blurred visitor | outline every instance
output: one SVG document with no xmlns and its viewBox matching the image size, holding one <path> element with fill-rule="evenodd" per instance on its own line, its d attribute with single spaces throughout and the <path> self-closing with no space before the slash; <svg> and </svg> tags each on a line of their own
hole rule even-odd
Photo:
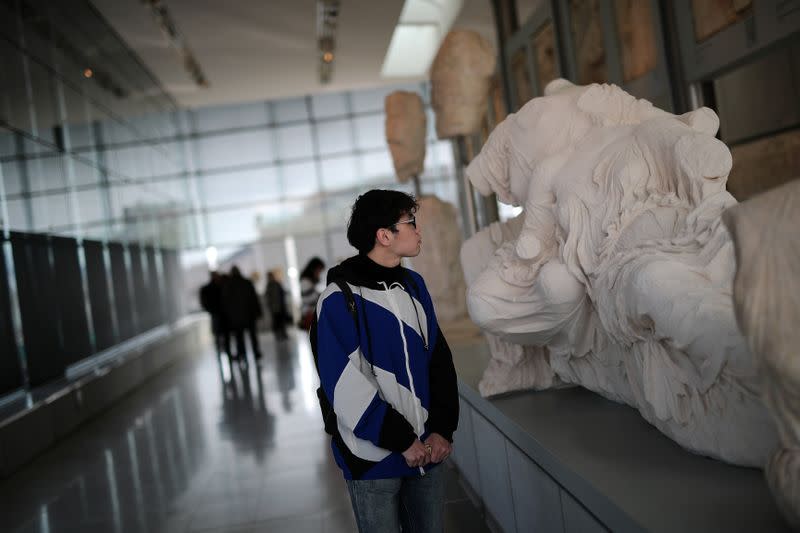
<svg viewBox="0 0 800 533">
<path fill-rule="evenodd" d="M 322 273 L 325 269 L 325 263 L 318 257 L 312 257 L 302 271 L 300 277 L 301 305 L 300 320 L 298 327 L 306 331 L 310 329 L 311 324 L 316 312 L 316 306 L 320 293 L 317 287 L 320 281 Z"/>
<path fill-rule="evenodd" d="M 201 307 L 211 316 L 211 327 L 215 342 L 215 346 L 218 357 L 224 352 L 226 355 L 230 355 L 230 334 L 222 305 L 222 288 L 226 277 L 215 271 L 210 273 L 210 281 L 200 289 L 199 295 Z"/>
<path fill-rule="evenodd" d="M 234 265 L 231 269 L 229 278 L 223 286 L 222 295 L 222 307 L 228 326 L 236 341 L 236 358 L 242 362 L 246 362 L 246 350 L 244 336 L 246 330 L 249 336 L 254 358 L 258 361 L 262 356 L 256 330 L 256 321 L 263 313 L 254 285 L 249 279 L 243 277 L 238 267 Z"/>
<path fill-rule="evenodd" d="M 265 293 L 265 300 L 267 309 L 271 315 L 272 323 L 272 330 L 277 340 L 284 340 L 288 338 L 286 330 L 286 324 L 291 318 L 287 310 L 285 290 L 281 283 L 281 272 L 278 268 L 267 272 L 267 283 Z"/>
</svg>

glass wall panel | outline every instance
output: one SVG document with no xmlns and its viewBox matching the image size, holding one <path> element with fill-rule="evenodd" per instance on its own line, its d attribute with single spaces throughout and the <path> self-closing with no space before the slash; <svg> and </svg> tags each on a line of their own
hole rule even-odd
<svg viewBox="0 0 800 533">
<path fill-rule="evenodd" d="M 354 92 L 352 96 L 352 105 L 354 113 L 360 113 L 383 112 L 385 97 L 392 89 L 383 87 L 379 88 L 363 90 Z"/>
<path fill-rule="evenodd" d="M 206 205 L 211 207 L 247 203 L 258 201 L 278 201 L 282 194 L 282 188 L 275 167 L 266 167 L 261 169 L 236 172 L 217 173 L 204 176 L 201 180 L 202 193 Z"/>
<path fill-rule="evenodd" d="M 351 155 L 346 156 L 325 158 L 321 163 L 322 181 L 322 187 L 327 192 L 350 188 L 355 186 L 361 181 L 361 177 L 357 173 L 356 168 L 357 162 L 355 156 Z"/>
<path fill-rule="evenodd" d="M 200 132 L 204 132 L 253 126 L 260 126 L 268 124 L 267 108 L 264 102 L 238 104 L 203 108 L 193 111 L 196 129 Z"/>
<path fill-rule="evenodd" d="M 354 151 L 351 123 L 349 119 L 322 122 L 316 125 L 319 142 L 319 152 L 322 156 L 334 154 L 340 154 Z"/>
<path fill-rule="evenodd" d="M 8 221 L 9 229 L 19 231 L 28 231 L 32 229 L 33 223 L 32 215 L 29 202 L 27 199 L 8 199 L 6 202 L 6 206 L 8 213 Z"/>
<path fill-rule="evenodd" d="M 241 208 L 209 212 L 207 216 L 209 231 L 209 240 L 216 246 L 233 243 L 244 243 L 251 242 L 259 237 L 258 230 L 258 222 L 266 217 L 271 219 L 270 215 L 279 215 L 275 217 L 279 222 L 281 209 L 279 204 L 264 206 L 249 206 Z"/>
<path fill-rule="evenodd" d="M 390 184 L 396 181 L 393 165 L 388 149 L 377 152 L 360 155 L 360 162 L 363 179 L 362 183 L 371 185 L 382 183 Z"/>
<path fill-rule="evenodd" d="M 273 102 L 274 113 L 276 122 L 281 123 L 300 121 L 306 121 L 309 119 L 307 106 L 304 98 L 293 98 L 291 99 L 286 99 Z"/>
<path fill-rule="evenodd" d="M 316 168 L 314 163 L 310 162 L 287 164 L 283 169 L 283 179 L 285 186 L 285 196 L 291 198 L 314 195 L 319 192 L 319 183 L 316 174 Z"/>
<path fill-rule="evenodd" d="M 88 186 L 98 186 L 100 181 L 100 172 L 96 165 L 92 164 L 91 161 L 84 159 L 81 157 L 74 157 L 72 160 L 75 184 L 77 187 Z"/>
<path fill-rule="evenodd" d="M 384 113 L 355 117 L 354 122 L 358 149 L 363 150 L 386 147 L 385 124 Z"/>
<path fill-rule="evenodd" d="M 105 202 L 103 198 L 104 191 L 96 188 L 84 190 L 75 192 L 75 199 L 78 205 L 78 211 L 80 214 L 82 224 L 89 224 L 103 220 L 106 216 L 104 205 Z"/>
<path fill-rule="evenodd" d="M 348 112 L 347 98 L 346 93 L 325 93 L 312 96 L 312 106 L 314 118 L 318 119 L 330 117 L 340 117 L 345 116 Z"/>
<path fill-rule="evenodd" d="M 186 172 L 184 153 L 184 141 L 181 140 L 159 143 L 158 150 L 164 155 L 159 162 L 157 170 L 157 175 L 178 174 Z"/>
<path fill-rule="evenodd" d="M 62 155 L 58 153 L 51 153 L 47 155 L 42 155 L 26 161 L 30 192 L 55 191 L 63 190 L 67 185 L 65 172 Z"/>
<path fill-rule="evenodd" d="M 12 196 L 20 194 L 28 190 L 26 166 L 19 156 L 12 156 L 4 157 L 0 162 L 2 166 L 2 172 L 5 190 L 5 195 Z"/>
<path fill-rule="evenodd" d="M 115 161 L 115 171 L 127 178 L 136 180 L 143 179 L 148 179 L 152 177 L 152 149 L 150 146 L 136 145 L 138 146 L 121 147 L 117 147 L 109 151 L 108 155 L 110 159 Z"/>
<path fill-rule="evenodd" d="M 197 152 L 199 156 L 199 164 L 206 169 L 246 165 L 271 163 L 275 157 L 271 140 L 271 136 L 267 130 L 257 130 L 204 137 L 197 140 Z"/>
<path fill-rule="evenodd" d="M 37 196 L 30 198 L 30 203 L 33 215 L 33 227 L 34 231 L 45 233 L 60 228 L 71 226 L 74 222 L 72 219 L 66 192 L 41 196 Z"/>
<path fill-rule="evenodd" d="M 310 124 L 299 124 L 290 126 L 281 126 L 277 128 L 278 147 L 281 160 L 311 157 L 313 153 L 311 131 Z"/>
</svg>

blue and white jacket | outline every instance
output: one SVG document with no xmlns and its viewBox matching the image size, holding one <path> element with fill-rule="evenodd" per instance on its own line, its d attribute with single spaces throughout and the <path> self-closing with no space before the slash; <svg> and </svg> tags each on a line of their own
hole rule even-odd
<svg viewBox="0 0 800 533">
<path fill-rule="evenodd" d="M 438 326 L 432 302 L 421 275 L 400 266 L 392 268 L 380 266 L 363 254 L 346 260 L 328 273 L 328 285 L 318 301 L 316 329 L 311 332 L 312 348 L 317 358 L 321 385 L 336 415 L 336 427 L 332 440 L 334 456 L 346 479 L 376 479 L 419 476 L 423 470 L 408 467 L 402 454 L 418 438 L 422 440 L 434 432 L 451 441 L 458 422 L 458 404 L 457 381 L 450 350 Z M 347 306 L 345 296 L 334 280 L 349 283 L 355 301 L 358 325 Z"/>
</svg>

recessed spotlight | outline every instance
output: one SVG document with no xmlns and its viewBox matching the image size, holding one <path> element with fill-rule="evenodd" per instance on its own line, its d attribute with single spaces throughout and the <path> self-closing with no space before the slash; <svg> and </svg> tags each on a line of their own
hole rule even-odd
<svg viewBox="0 0 800 533">
<path fill-rule="evenodd" d="M 90 68 L 86 68 L 83 72 L 84 77 L 87 78 L 91 78 L 93 75 L 93 70 Z"/>
</svg>

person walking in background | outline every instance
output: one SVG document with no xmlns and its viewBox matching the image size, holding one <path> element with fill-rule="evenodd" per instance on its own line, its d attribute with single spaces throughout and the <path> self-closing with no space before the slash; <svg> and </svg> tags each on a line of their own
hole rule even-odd
<svg viewBox="0 0 800 533">
<path fill-rule="evenodd" d="M 249 334 L 252 351 L 255 359 L 259 360 L 262 356 L 256 330 L 256 321 L 263 313 L 254 285 L 250 280 L 243 277 L 238 267 L 232 266 L 228 281 L 223 285 L 222 296 L 222 306 L 229 328 L 236 341 L 236 357 L 242 363 L 246 362 L 246 350 L 244 336 L 246 330 Z"/>
<path fill-rule="evenodd" d="M 312 257 L 304 268 L 300 275 L 301 307 L 300 320 L 298 327 L 308 332 L 316 310 L 316 305 L 320 294 L 316 287 L 320 281 L 322 272 L 325 270 L 325 263 L 318 257 Z"/>
<path fill-rule="evenodd" d="M 319 372 L 322 391 L 317 392 L 327 428 L 331 430 L 333 455 L 346 480 L 359 532 L 395 532 L 439 533 L 443 530 L 444 474 L 441 464 L 450 455 L 452 438 L 458 424 L 459 408 L 457 381 L 451 352 L 438 324 L 431 298 L 422 276 L 401 266 L 401 258 L 418 256 L 422 241 L 414 214 L 418 206 L 414 198 L 400 191 L 372 190 L 356 199 L 347 230 L 347 239 L 360 253 L 331 269 L 310 334 L 311 344 Z M 331 415 L 335 420 L 326 424 Z"/>
<path fill-rule="evenodd" d="M 266 306 L 271 315 L 272 323 L 272 330 L 277 340 L 286 340 L 288 337 L 286 330 L 286 324 L 289 317 L 286 304 L 285 291 L 279 279 L 280 274 L 280 270 L 275 269 L 267 272 L 267 283 L 265 293 L 265 298 Z"/>
<path fill-rule="evenodd" d="M 230 334 L 222 304 L 222 289 L 225 281 L 225 277 L 216 271 L 210 272 L 210 281 L 200 289 L 199 295 L 201 307 L 210 314 L 212 334 L 215 340 L 215 347 L 219 357 L 223 352 L 227 355 L 230 355 Z"/>
</svg>

